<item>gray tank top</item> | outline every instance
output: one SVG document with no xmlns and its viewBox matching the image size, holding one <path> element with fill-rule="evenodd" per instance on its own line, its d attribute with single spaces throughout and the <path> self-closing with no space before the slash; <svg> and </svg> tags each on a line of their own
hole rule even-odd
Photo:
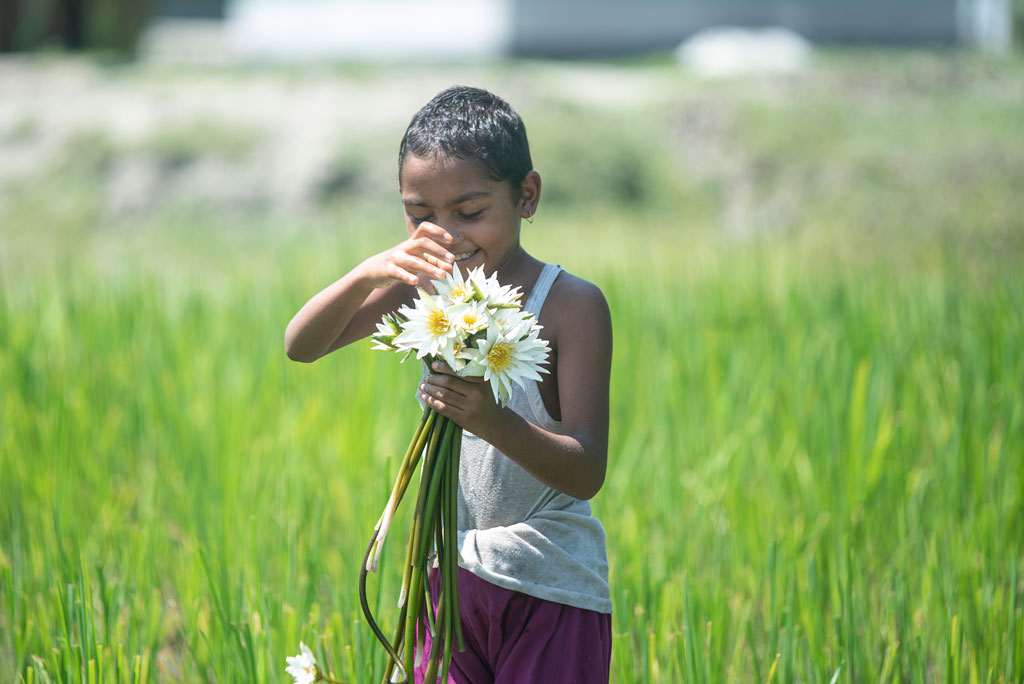
<svg viewBox="0 0 1024 684">
<path fill-rule="evenodd" d="M 592 514 L 589 502 L 577 499 L 544 485 L 491 445 L 466 431 L 462 443 L 458 505 L 459 543 L 463 567 L 492 584 L 542 599 L 603 613 L 612 613 L 608 576 L 605 530 Z M 522 417 L 546 430 L 562 434 L 562 425 L 548 414 L 535 381 L 527 381 L 525 390 L 514 385 L 508 406 Z M 557 265 L 546 264 L 524 307 L 538 317 L 551 286 L 562 269 Z"/>
</svg>

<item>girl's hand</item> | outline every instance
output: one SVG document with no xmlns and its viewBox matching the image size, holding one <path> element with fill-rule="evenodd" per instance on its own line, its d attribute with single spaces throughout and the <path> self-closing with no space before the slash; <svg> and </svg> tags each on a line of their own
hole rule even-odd
<svg viewBox="0 0 1024 684">
<path fill-rule="evenodd" d="M 363 276 L 370 285 L 375 288 L 385 287 L 396 281 L 403 282 L 412 286 L 418 285 L 422 279 L 439 279 L 452 272 L 454 257 L 443 245 L 451 243 L 454 239 L 445 229 L 435 224 L 425 221 L 420 224 L 409 238 L 394 247 L 369 258 L 360 267 L 364 272 Z"/>
<path fill-rule="evenodd" d="M 435 361 L 430 367 L 436 372 L 424 378 L 420 385 L 420 396 L 429 406 L 440 414 L 451 419 L 461 427 L 478 436 L 485 439 L 488 431 L 496 429 L 506 411 L 495 403 L 490 384 L 479 377 L 460 377 L 444 361 Z"/>
</svg>

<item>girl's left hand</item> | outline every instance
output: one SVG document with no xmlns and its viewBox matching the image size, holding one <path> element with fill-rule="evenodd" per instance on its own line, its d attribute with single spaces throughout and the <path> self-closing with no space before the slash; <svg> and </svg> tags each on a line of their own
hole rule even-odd
<svg viewBox="0 0 1024 684">
<path fill-rule="evenodd" d="M 444 361 L 435 361 L 431 366 L 434 373 L 424 378 L 419 387 L 421 398 L 438 413 L 453 420 L 457 424 L 466 430 L 484 439 L 487 432 L 496 428 L 505 410 L 498 406 L 494 399 L 490 384 L 479 377 L 460 377 Z"/>
</svg>

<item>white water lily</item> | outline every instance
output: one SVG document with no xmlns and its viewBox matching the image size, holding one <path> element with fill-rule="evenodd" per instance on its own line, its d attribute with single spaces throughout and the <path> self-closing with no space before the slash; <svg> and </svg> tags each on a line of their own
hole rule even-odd
<svg viewBox="0 0 1024 684">
<path fill-rule="evenodd" d="M 472 270 L 469 275 L 468 280 L 477 294 L 491 309 L 508 308 L 518 308 L 520 304 L 521 294 L 518 287 L 503 286 L 499 283 L 495 274 L 485 277 L 482 266 Z"/>
<path fill-rule="evenodd" d="M 397 349 L 394 343 L 395 338 L 401 333 L 401 321 L 393 314 L 385 316 L 380 323 L 377 324 L 377 332 L 371 336 L 375 344 L 371 349 L 378 350 L 392 351 Z"/>
<path fill-rule="evenodd" d="M 507 332 L 496 326 L 488 328 L 486 337 L 478 340 L 475 352 L 461 374 L 467 376 L 481 376 L 490 383 L 495 400 L 501 406 L 506 406 L 511 396 L 513 382 L 523 388 L 523 379 L 542 380 L 539 374 L 549 372 L 539 366 L 545 361 L 550 350 L 546 342 L 538 338 L 539 326 L 532 326 L 527 318 Z"/>
<path fill-rule="evenodd" d="M 468 347 L 465 338 L 457 338 L 451 340 L 446 346 L 441 349 L 440 356 L 448 366 L 458 373 L 464 369 L 468 362 L 474 355 L 470 347 Z"/>
<path fill-rule="evenodd" d="M 517 307 L 515 308 L 499 308 L 491 312 L 494 323 L 511 336 L 516 335 L 521 336 L 525 336 L 526 332 L 519 327 L 525 322 L 531 325 L 535 323 L 535 319 L 533 315 Z"/>
<path fill-rule="evenodd" d="M 456 304 L 467 302 L 474 297 L 474 291 L 469 281 L 464 279 L 458 265 L 454 265 L 453 270 L 451 274 L 442 279 L 432 281 L 435 293 L 449 303 Z"/>
<path fill-rule="evenodd" d="M 414 308 L 402 307 L 397 313 L 407 319 L 402 325 L 403 332 L 393 340 L 393 345 L 398 349 L 417 349 L 417 359 L 428 355 L 439 356 L 442 349 L 452 339 L 458 335 L 458 330 L 452 323 L 442 297 L 433 297 L 418 287 L 420 296 L 414 303 Z"/>
<path fill-rule="evenodd" d="M 483 302 L 467 302 L 452 306 L 449 310 L 449 318 L 458 331 L 465 336 L 470 336 L 488 327 L 492 322 L 492 316 Z"/>
<path fill-rule="evenodd" d="M 313 684 L 320 679 L 320 673 L 314 656 L 308 646 L 300 642 L 301 653 L 296 656 L 287 657 L 288 666 L 286 670 L 294 679 L 294 684 Z"/>
</svg>

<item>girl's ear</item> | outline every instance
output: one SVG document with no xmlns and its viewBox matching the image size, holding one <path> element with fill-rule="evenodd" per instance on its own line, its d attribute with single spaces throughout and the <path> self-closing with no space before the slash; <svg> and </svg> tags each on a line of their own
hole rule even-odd
<svg viewBox="0 0 1024 684">
<path fill-rule="evenodd" d="M 536 171 L 530 170 L 522 182 L 520 190 L 519 209 L 519 213 L 522 218 L 530 218 L 536 213 L 539 202 L 542 187 L 540 175 Z"/>
</svg>

